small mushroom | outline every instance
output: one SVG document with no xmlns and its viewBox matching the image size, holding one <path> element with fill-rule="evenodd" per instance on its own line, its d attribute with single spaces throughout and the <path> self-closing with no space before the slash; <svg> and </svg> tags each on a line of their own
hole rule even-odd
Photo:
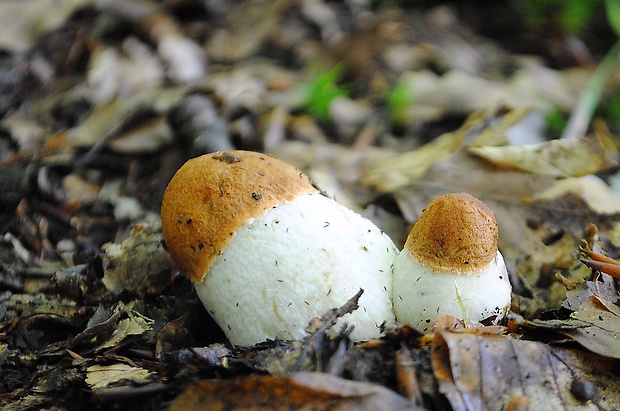
<svg viewBox="0 0 620 411">
<path fill-rule="evenodd" d="M 488 320 L 495 324 L 505 316 L 511 301 L 511 286 L 503 258 L 498 249 L 498 228 L 493 212 L 483 202 L 468 194 L 459 193 L 443 195 L 430 202 L 410 231 L 404 247 L 395 260 L 393 267 L 393 297 L 396 320 L 400 323 L 410 325 L 422 331 L 428 331 L 436 319 L 444 315 L 476 322 Z"/>
<path fill-rule="evenodd" d="M 233 344 L 247 346 L 269 339 L 298 339 L 306 336 L 306 328 L 311 320 L 332 308 L 339 307 L 360 290 L 364 290 L 357 310 L 341 318 L 337 324 L 353 325 L 352 339 L 362 340 L 379 337 L 381 324 L 394 322 L 391 298 L 391 265 L 398 252 L 391 239 L 368 220 L 320 193 L 303 173 L 289 164 L 264 154 L 239 150 L 208 154 L 190 160 L 177 171 L 165 191 L 161 210 L 163 234 L 173 260 L 193 280 L 199 298 Z"/>
</svg>

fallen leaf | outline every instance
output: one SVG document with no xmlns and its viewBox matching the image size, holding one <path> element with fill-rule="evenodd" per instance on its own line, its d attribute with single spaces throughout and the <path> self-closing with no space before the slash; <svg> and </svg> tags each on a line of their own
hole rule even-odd
<svg viewBox="0 0 620 411">
<path fill-rule="evenodd" d="M 236 62 L 255 53 L 269 37 L 280 20 L 280 14 L 287 6 L 288 2 L 279 0 L 265 4 L 259 1 L 251 1 L 242 3 L 233 12 L 229 12 L 225 25 L 231 29 L 218 29 L 212 36 L 206 46 L 206 50 L 209 57 L 216 61 Z"/>
<path fill-rule="evenodd" d="M 116 331 L 104 342 L 98 347 L 96 351 L 100 351 L 106 348 L 114 347 L 117 344 L 130 336 L 137 335 L 141 335 L 148 331 L 152 331 L 153 320 L 141 314 L 133 309 L 135 304 L 133 302 L 126 305 L 119 301 L 115 311 L 126 314 L 129 317 L 119 321 L 116 327 Z"/>
<path fill-rule="evenodd" d="M 432 349 L 432 359 L 434 372 L 439 382 L 439 390 L 444 393 L 455 411 L 466 410 L 504 410 L 517 399 L 528 404 L 530 410 L 569 410 L 618 409 L 620 405 L 620 394 L 616 389 L 619 379 L 614 370 L 614 363 L 590 353 L 553 347 L 539 342 L 517 340 L 511 337 L 495 335 L 480 335 L 464 332 L 452 332 L 444 331 L 435 339 Z M 588 387 L 586 395 L 582 389 Z"/>
<path fill-rule="evenodd" d="M 173 134 L 165 119 L 164 113 L 184 95 L 185 91 L 183 87 L 167 89 L 163 92 L 147 88 L 135 92 L 130 97 L 113 99 L 106 103 L 98 105 L 85 119 L 76 126 L 65 131 L 59 132 L 48 137 L 46 141 L 46 152 L 51 155 L 55 150 L 66 151 L 73 151 L 77 149 L 89 148 L 93 153 L 84 155 L 86 159 L 105 147 L 122 153 L 145 153 L 157 151 L 173 141 Z M 42 113 L 49 109 L 48 105 L 42 103 L 36 108 Z M 79 158 L 82 163 L 86 160 Z"/>
<path fill-rule="evenodd" d="M 602 302 L 598 296 L 592 296 L 587 299 L 573 312 L 571 316 L 575 321 L 581 322 L 585 325 L 570 330 L 566 330 L 566 334 L 573 336 L 575 340 L 590 351 L 609 357 L 620 359 L 620 309 L 612 304 Z"/>
<path fill-rule="evenodd" d="M 153 225 L 144 224 L 133 226 L 128 237 L 121 244 L 113 243 L 107 243 L 102 246 L 102 258 L 104 270 L 103 283 L 108 290 L 116 293 L 127 290 L 140 296 L 150 293 L 155 294 L 169 284 L 170 260 L 168 252 L 163 248 L 163 238 L 159 224 Z"/>
<path fill-rule="evenodd" d="M 93 389 L 98 389 L 107 388 L 113 385 L 117 385 L 123 382 L 131 382 L 137 384 L 145 384 L 149 382 L 149 379 L 152 373 L 142 368 L 130 366 L 126 364 L 115 364 L 110 366 L 95 365 L 88 367 L 86 371 L 87 372 L 86 383 Z"/>
<path fill-rule="evenodd" d="M 483 110 L 472 113 L 458 129 L 453 132 L 446 133 L 417 149 L 399 154 L 389 159 L 380 159 L 363 176 L 362 183 L 372 187 L 381 193 L 392 192 L 417 182 L 426 177 L 436 163 L 440 161 L 449 161 L 467 145 L 473 145 L 490 144 L 495 145 L 505 143 L 510 140 L 508 135 L 510 130 L 524 120 L 529 110 L 525 109 L 512 109 L 505 107 L 499 107 L 491 110 Z M 459 176 L 465 174 L 461 169 Z"/>
<path fill-rule="evenodd" d="M 608 156 L 607 144 L 603 136 L 596 134 L 577 139 L 569 139 L 553 140 L 539 144 L 518 146 L 480 147 L 470 147 L 468 151 L 500 167 L 522 170 L 538 175 L 557 177 L 574 177 L 588 175 L 611 167 L 616 164 Z"/>
<path fill-rule="evenodd" d="M 603 180 L 597 176 L 593 175 L 569 178 L 559 180 L 552 186 L 533 195 L 532 199 L 536 201 L 547 201 L 556 199 L 568 194 L 575 194 L 584 200 L 590 209 L 599 214 L 608 215 L 620 213 L 620 196 Z"/>
<path fill-rule="evenodd" d="M 276 410 L 280 411 L 293 410 L 376 410 L 380 409 L 393 410 L 424 410 L 403 397 L 384 387 L 367 383 L 346 380 L 329 374 L 306 372 L 301 372 L 288 375 L 280 376 L 265 375 L 261 376 L 250 376 L 231 381 L 202 381 L 190 386 L 171 404 L 170 411 L 201 410 Z"/>
<path fill-rule="evenodd" d="M 447 133 L 440 136 L 418 149 L 400 154 L 391 159 L 379 163 L 364 176 L 363 183 L 374 187 L 380 192 L 390 192 L 416 181 L 423 177 L 434 163 L 451 155 L 461 148 L 464 140 L 464 134 L 457 131 L 453 133 Z"/>
</svg>

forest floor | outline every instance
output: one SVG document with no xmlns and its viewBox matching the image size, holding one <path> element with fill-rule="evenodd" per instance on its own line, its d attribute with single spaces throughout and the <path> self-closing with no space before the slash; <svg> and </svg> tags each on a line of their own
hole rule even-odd
<svg viewBox="0 0 620 411">
<path fill-rule="evenodd" d="M 592 118 L 576 112 L 583 93 L 617 39 L 599 2 L 578 16 L 582 26 L 571 24 L 569 6 L 534 7 L 532 2 L 402 2 L 297 0 L 253 1 L 143 0 L 137 1 L 25 0 L 0 2 L 0 406 L 3 410 L 244 409 L 620 410 L 620 310 L 615 261 L 582 262 L 620 256 L 620 180 L 616 177 L 620 126 L 620 77 L 613 66 Z M 302 341 L 267 341 L 251 347 L 233 347 L 199 301 L 190 280 L 171 261 L 163 239 L 159 212 L 164 190 L 177 169 L 191 157 L 231 148 L 269 153 L 300 168 L 328 195 L 373 221 L 402 249 L 409 228 L 431 199 L 449 192 L 467 192 L 484 201 L 494 212 L 499 226 L 499 247 L 506 261 L 513 290 L 511 312 L 499 325 L 439 325 L 427 334 L 406 326 L 388 328 L 383 338 L 356 344 L 345 329 L 327 333 L 332 322 L 319 322 Z M 341 315 L 356 305 L 342 301 Z"/>
</svg>

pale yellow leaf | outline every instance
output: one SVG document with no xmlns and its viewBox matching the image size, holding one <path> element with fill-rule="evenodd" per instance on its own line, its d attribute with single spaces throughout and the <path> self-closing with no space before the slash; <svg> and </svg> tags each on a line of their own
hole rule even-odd
<svg viewBox="0 0 620 411">
<path fill-rule="evenodd" d="M 93 389 L 97 389 L 106 388 L 124 381 L 126 381 L 138 384 L 143 384 L 147 383 L 152 373 L 145 369 L 137 367 L 133 367 L 126 364 L 115 364 L 110 366 L 96 365 L 87 368 L 86 383 Z"/>
<path fill-rule="evenodd" d="M 463 135 L 456 133 L 447 133 L 416 150 L 403 153 L 391 159 L 382 162 L 372 169 L 364 176 L 363 183 L 367 185 L 374 186 L 379 192 L 390 192 L 400 187 L 408 185 L 418 180 L 426 174 L 428 170 L 435 162 L 452 154 L 458 150 L 462 145 L 463 141 Z"/>
<path fill-rule="evenodd" d="M 507 135 L 508 130 L 523 121 L 530 109 L 525 108 L 519 109 L 510 109 L 506 107 L 498 107 L 491 110 L 483 110 L 471 113 L 461 127 L 453 132 L 443 134 L 432 141 L 417 149 L 399 154 L 387 159 L 381 159 L 363 176 L 362 183 L 375 189 L 380 192 L 393 192 L 401 188 L 412 184 L 425 177 L 434 164 L 442 160 L 448 161 L 467 144 L 500 144 L 510 140 Z M 466 173 L 460 172 L 459 177 Z"/>
<path fill-rule="evenodd" d="M 152 330 L 153 320 L 132 309 L 135 304 L 131 303 L 126 306 L 120 301 L 115 311 L 126 313 L 128 317 L 120 321 L 119 322 L 116 327 L 116 332 L 106 341 L 101 344 L 97 349 L 98 352 L 103 349 L 112 347 L 126 338 L 133 335 L 139 335 Z"/>
<path fill-rule="evenodd" d="M 554 140 L 540 144 L 519 146 L 483 147 L 469 147 L 468 152 L 481 157 L 499 167 L 516 169 L 529 172 L 533 174 L 555 177 L 572 177 L 588 175 L 609 168 L 615 164 L 608 156 L 607 144 L 601 135 L 590 135 L 579 139 L 572 139 Z"/>
</svg>

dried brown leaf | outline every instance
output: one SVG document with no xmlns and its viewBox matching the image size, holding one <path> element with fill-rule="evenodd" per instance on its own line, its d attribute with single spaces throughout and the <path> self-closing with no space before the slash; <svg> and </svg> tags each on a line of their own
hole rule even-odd
<svg viewBox="0 0 620 411">
<path fill-rule="evenodd" d="M 531 410 L 568 410 L 617 409 L 620 405 L 620 393 L 615 389 L 620 381 L 614 370 L 614 365 L 602 357 L 585 352 L 556 348 L 538 342 L 517 340 L 511 337 L 449 332 L 444 331 L 435 341 L 432 353 L 434 371 L 439 383 L 439 390 L 446 395 L 454 410 L 504 410 L 517 399 L 528 404 Z M 580 388 L 587 387 L 586 393 Z"/>
<path fill-rule="evenodd" d="M 277 410 L 281 411 L 292 410 L 373 410 L 381 409 L 398 410 L 423 410 L 404 398 L 386 388 L 368 383 L 345 380 L 329 374 L 304 372 L 283 376 L 251 376 L 231 381 L 201 381 L 187 388 L 171 405 L 170 411 L 201 410 Z"/>
<path fill-rule="evenodd" d="M 420 148 L 413 151 L 406 152 L 396 156 L 388 161 L 383 161 L 379 163 L 374 167 L 364 176 L 363 183 L 367 185 L 375 187 L 379 192 L 391 192 L 401 187 L 403 187 L 417 181 L 425 175 L 434 163 L 451 155 L 460 149 L 464 140 L 464 133 L 455 132 L 443 134 Z"/>
<path fill-rule="evenodd" d="M 593 352 L 606 356 L 614 358 L 620 358 L 620 309 L 614 305 L 600 300 L 598 296 L 592 296 L 588 298 L 572 313 L 571 318 L 575 320 L 573 329 L 564 330 L 565 333 L 571 336 L 584 347 Z"/>
</svg>

